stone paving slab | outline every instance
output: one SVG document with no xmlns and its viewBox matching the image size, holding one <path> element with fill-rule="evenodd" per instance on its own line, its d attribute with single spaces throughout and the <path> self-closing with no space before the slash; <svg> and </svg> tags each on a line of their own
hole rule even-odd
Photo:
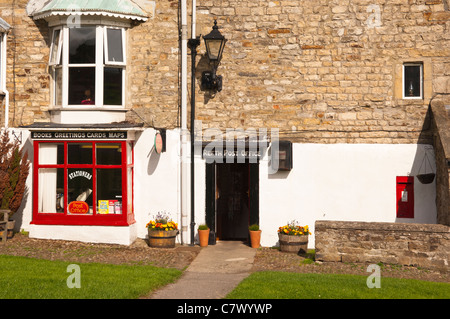
<svg viewBox="0 0 450 319">
<path fill-rule="evenodd" d="M 256 250 L 240 242 L 234 241 L 221 241 L 216 244 L 203 248 L 178 281 L 159 290 L 148 297 L 151 299 L 218 299 L 223 298 L 230 292 L 244 279 L 250 274 L 256 252 Z"/>
</svg>

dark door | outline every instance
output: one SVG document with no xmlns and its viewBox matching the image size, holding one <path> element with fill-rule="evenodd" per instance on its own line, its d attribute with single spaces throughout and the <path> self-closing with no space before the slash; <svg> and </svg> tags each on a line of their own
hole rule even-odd
<svg viewBox="0 0 450 319">
<path fill-rule="evenodd" d="M 221 240 L 248 240 L 248 226 L 253 223 L 258 223 L 259 217 L 259 165 L 246 163 L 215 163 L 206 165 L 206 221 L 212 230 L 216 230 L 216 237 Z"/>
</svg>

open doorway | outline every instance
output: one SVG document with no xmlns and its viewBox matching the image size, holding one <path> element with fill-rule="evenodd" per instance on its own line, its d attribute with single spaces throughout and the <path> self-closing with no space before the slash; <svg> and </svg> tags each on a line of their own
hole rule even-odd
<svg viewBox="0 0 450 319">
<path fill-rule="evenodd" d="M 249 236 L 248 225 L 259 222 L 259 165 L 247 163 L 213 163 L 206 165 L 206 221 L 211 230 L 215 232 L 216 239 L 221 240 L 238 240 L 247 241 Z"/>
</svg>

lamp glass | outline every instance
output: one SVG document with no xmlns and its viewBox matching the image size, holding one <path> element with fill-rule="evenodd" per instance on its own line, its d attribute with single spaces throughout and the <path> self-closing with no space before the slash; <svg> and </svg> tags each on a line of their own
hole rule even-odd
<svg viewBox="0 0 450 319">
<path fill-rule="evenodd" d="M 207 39 L 209 40 L 205 40 L 206 49 L 207 51 L 208 57 L 210 61 L 216 61 L 220 60 L 221 53 L 222 49 L 222 44 L 223 40 L 221 39 Z"/>
</svg>

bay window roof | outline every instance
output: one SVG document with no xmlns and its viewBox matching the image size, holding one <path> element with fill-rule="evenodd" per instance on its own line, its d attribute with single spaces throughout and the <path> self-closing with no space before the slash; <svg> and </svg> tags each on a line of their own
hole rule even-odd
<svg viewBox="0 0 450 319">
<path fill-rule="evenodd" d="M 146 21 L 148 18 L 147 14 L 139 7 L 130 0 L 52 0 L 42 6 L 42 8 L 34 10 L 32 14 L 35 20 L 48 18 L 54 16 L 68 16 L 72 15 L 93 16 L 101 16 L 142 21 Z"/>
</svg>

